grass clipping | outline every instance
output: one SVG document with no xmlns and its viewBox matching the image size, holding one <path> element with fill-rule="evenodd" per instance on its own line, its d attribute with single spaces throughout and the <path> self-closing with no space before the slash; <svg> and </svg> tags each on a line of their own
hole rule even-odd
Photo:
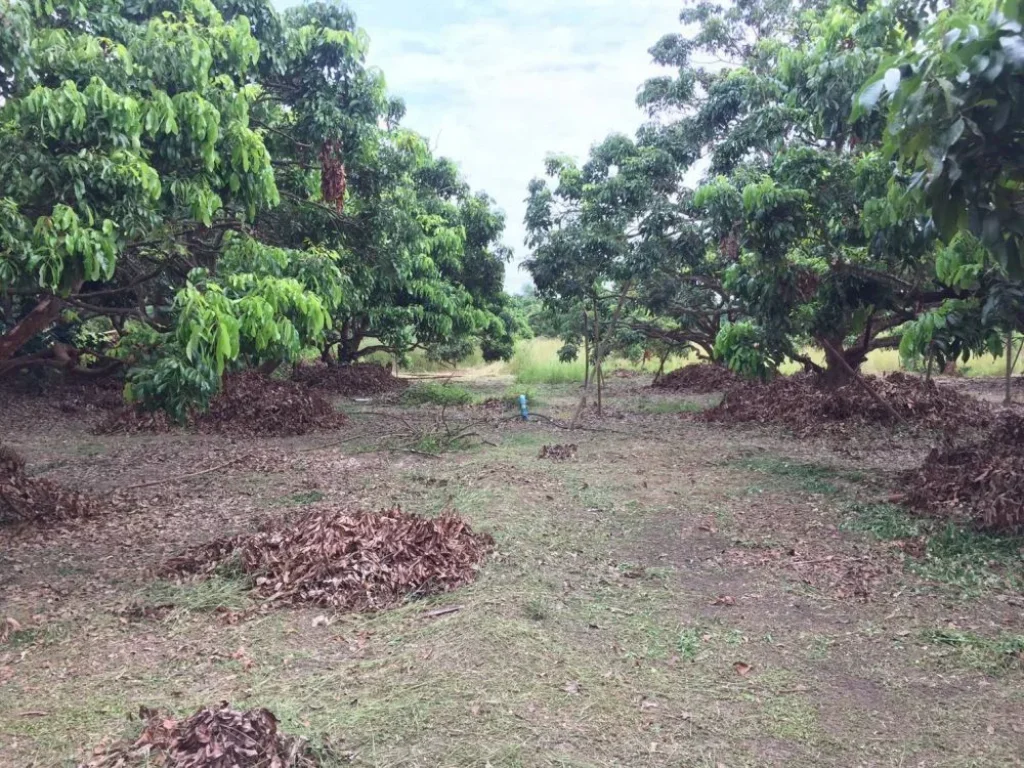
<svg viewBox="0 0 1024 768">
<path fill-rule="evenodd" d="M 211 573 L 220 568 L 238 566 L 250 578 L 257 592 L 268 602 L 317 605 L 344 611 L 378 610 L 391 607 L 407 599 L 449 591 L 472 581 L 494 541 L 488 535 L 474 533 L 465 521 L 451 513 L 429 520 L 396 508 L 375 513 L 334 509 L 310 513 L 296 520 L 274 520 L 253 534 L 218 540 L 179 556 L 166 564 L 165 574 Z"/>
<path fill-rule="evenodd" d="M 700 415 L 704 420 L 731 423 L 747 422 L 784 424 L 799 436 L 821 434 L 843 434 L 853 427 L 875 425 L 893 426 L 895 420 L 889 410 L 871 397 L 855 382 L 832 388 L 824 387 L 814 374 L 801 374 L 789 377 L 779 377 L 767 383 L 743 382 L 729 389 L 720 404 Z M 866 382 L 909 426 L 931 430 L 954 432 L 970 427 L 986 427 L 992 423 L 992 409 L 986 404 L 953 388 L 901 373 L 894 373 L 882 378 L 863 376 Z"/>
<path fill-rule="evenodd" d="M 1024 531 L 1024 418 L 1014 414 L 1004 415 L 984 441 L 966 446 L 932 450 L 921 468 L 902 473 L 901 484 L 906 490 L 905 500 L 912 507 L 922 512 L 940 517 L 967 518 L 966 522 L 981 529 L 1002 533 L 1019 533 Z"/>
<path fill-rule="evenodd" d="M 29 477 L 26 473 L 24 459 L 12 449 L 0 444 L 0 524 L 57 522 L 91 516 L 103 512 L 103 506 L 99 500 L 81 492 L 69 490 L 49 480 Z"/>
<path fill-rule="evenodd" d="M 102 754 L 79 768 L 125 768 L 146 766 L 150 768 L 315 768 L 320 764 L 302 739 L 284 734 L 279 730 L 277 717 L 266 708 L 243 712 L 230 709 L 224 701 L 217 709 L 205 708 L 182 720 L 177 720 L 165 713 L 144 708 L 139 712 L 145 723 L 142 734 L 132 746 L 104 750 Z"/>
</svg>

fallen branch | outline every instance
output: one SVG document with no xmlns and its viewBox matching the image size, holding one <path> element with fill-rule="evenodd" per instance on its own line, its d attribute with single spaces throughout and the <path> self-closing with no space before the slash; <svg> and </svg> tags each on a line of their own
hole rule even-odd
<svg viewBox="0 0 1024 768">
<path fill-rule="evenodd" d="M 422 618 L 426 619 L 435 618 L 451 614 L 462 610 L 463 606 L 459 605 L 451 606 L 430 611 L 422 615 Z"/>
</svg>

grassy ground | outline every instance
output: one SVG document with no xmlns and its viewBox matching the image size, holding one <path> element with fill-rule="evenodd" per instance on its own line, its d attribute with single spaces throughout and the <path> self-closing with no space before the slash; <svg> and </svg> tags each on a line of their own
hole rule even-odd
<svg viewBox="0 0 1024 768">
<path fill-rule="evenodd" d="M 414 374 L 433 373 L 437 374 L 450 373 L 461 377 L 510 377 L 522 385 L 582 383 L 584 374 L 584 365 L 582 354 L 577 360 L 565 363 L 558 360 L 557 353 L 563 342 L 555 339 L 537 338 L 517 342 L 514 358 L 505 363 L 485 364 L 478 353 L 463 361 L 456 367 L 429 361 L 421 351 L 414 352 L 404 372 Z M 1005 357 L 982 356 L 960 365 L 960 374 L 972 377 L 997 377 L 1005 374 Z M 865 373 L 879 375 L 903 369 L 898 350 L 877 350 L 870 354 L 862 369 Z M 644 366 L 616 357 L 606 362 L 605 371 L 611 371 L 618 368 L 653 374 L 657 362 L 649 362 Z M 681 366 L 697 362 L 696 358 L 687 359 L 673 358 L 666 365 L 665 371 L 669 372 Z M 806 354 L 819 363 L 825 362 L 823 354 L 815 350 L 805 350 Z M 783 373 L 794 373 L 802 368 L 798 363 L 788 363 L 782 367 Z M 1018 362 L 1016 373 L 1024 372 L 1024 360 Z M 378 362 L 389 363 L 387 356 L 378 356 Z"/>
<path fill-rule="evenodd" d="M 716 396 L 681 398 L 654 394 L 641 379 L 610 380 L 606 419 L 583 418 L 588 429 L 570 434 L 546 424 L 496 423 L 484 433 L 490 444 L 435 457 L 373 451 L 373 440 L 338 440 L 383 433 L 394 418 L 413 419 L 437 406 L 375 405 L 372 414 L 353 413 L 348 433 L 245 443 L 192 435 L 95 437 L 85 421 L 57 413 L 42 433 L 39 414 L 2 425 L 33 471 L 96 491 L 172 477 L 240 455 L 256 456 L 223 471 L 138 491 L 130 512 L 37 533 L 0 531 L 0 614 L 22 625 L 0 649 L 0 766 L 73 766 L 99 743 L 135 733 L 139 705 L 167 707 L 181 713 L 222 700 L 275 710 L 288 730 L 334 744 L 343 764 L 367 766 L 673 766 L 1019 766 L 1024 749 L 1022 541 L 996 541 L 929 525 L 886 503 L 893 470 L 920 462 L 925 444 L 798 442 L 770 431 L 711 428 L 683 418 Z M 188 544 L 251 527 L 263 518 L 331 504 L 395 505 L 429 516 L 453 508 L 496 538 L 497 548 L 476 583 L 458 592 L 376 615 L 331 615 L 319 610 L 271 610 L 237 622 L 231 617 L 254 604 L 230 572 L 207 582 L 179 585 L 154 578 L 151 567 Z M 572 415 L 578 392 L 567 385 L 539 385 L 533 394 L 553 418 Z M 476 378 L 459 382 L 481 401 L 506 394 L 507 379 Z M 576 461 L 538 460 L 543 444 L 578 443 Z M 938 541 L 921 560 L 896 544 L 925 534 Z M 461 606 L 442 618 L 428 618 L 431 608 Z"/>
</svg>

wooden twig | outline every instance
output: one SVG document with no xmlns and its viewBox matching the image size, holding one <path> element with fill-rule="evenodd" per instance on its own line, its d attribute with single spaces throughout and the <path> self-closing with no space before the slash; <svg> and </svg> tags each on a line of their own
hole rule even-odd
<svg viewBox="0 0 1024 768">
<path fill-rule="evenodd" d="M 251 456 L 251 454 L 245 454 L 222 464 L 199 471 L 170 477 L 155 481 L 128 486 L 118 489 L 124 491 L 133 490 L 161 485 L 183 479 L 195 477 L 211 473 L 227 467 Z"/>
<path fill-rule="evenodd" d="M 430 611 L 422 615 L 422 618 L 426 619 L 435 618 L 451 614 L 459 611 L 464 608 L 460 604 L 455 606 L 451 606 Z"/>
</svg>

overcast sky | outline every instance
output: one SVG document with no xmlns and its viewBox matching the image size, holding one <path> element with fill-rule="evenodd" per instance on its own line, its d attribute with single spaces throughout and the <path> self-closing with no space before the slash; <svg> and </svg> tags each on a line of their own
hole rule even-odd
<svg viewBox="0 0 1024 768">
<path fill-rule="evenodd" d="M 371 38 L 370 63 L 383 69 L 391 92 L 405 99 L 408 109 L 405 125 L 427 137 L 436 153 L 456 159 L 472 187 L 487 191 L 507 215 L 506 241 L 516 252 L 516 262 L 507 269 L 506 287 L 515 292 L 530 280 L 517 264 L 526 254 L 523 221 L 527 183 L 542 173 L 544 156 L 553 152 L 585 157 L 589 147 L 611 132 L 633 133 L 644 117 L 635 105 L 636 90 L 645 78 L 658 73 L 646 51 L 664 34 L 679 31 L 680 0 L 380 0 L 352 0 L 348 3 Z M 281 8 L 295 3 L 275 0 Z"/>
</svg>

